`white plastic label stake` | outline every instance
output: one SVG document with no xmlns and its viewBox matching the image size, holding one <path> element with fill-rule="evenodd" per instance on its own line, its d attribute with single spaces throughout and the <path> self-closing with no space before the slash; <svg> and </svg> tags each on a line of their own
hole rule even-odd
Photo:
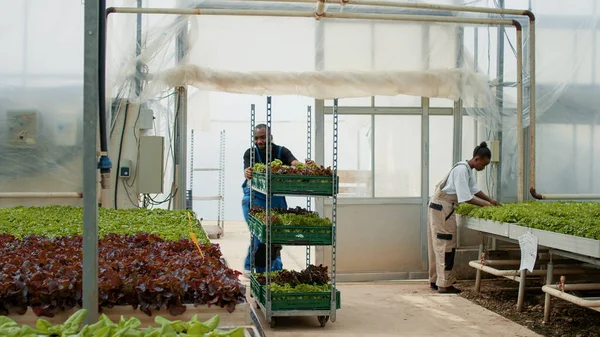
<svg viewBox="0 0 600 337">
<path fill-rule="evenodd" d="M 518 238 L 521 252 L 521 257 L 520 270 L 527 269 L 528 271 L 532 272 L 534 268 L 537 256 L 538 238 L 528 231 L 524 234 Z"/>
</svg>

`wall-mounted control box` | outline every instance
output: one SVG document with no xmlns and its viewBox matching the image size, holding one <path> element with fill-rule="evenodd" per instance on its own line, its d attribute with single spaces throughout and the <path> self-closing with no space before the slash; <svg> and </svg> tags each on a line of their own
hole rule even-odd
<svg viewBox="0 0 600 337">
<path fill-rule="evenodd" d="M 16 146 L 31 147 L 36 145 L 38 133 L 38 115 L 37 111 L 31 110 L 9 110 L 7 113 L 7 133 L 8 137 L 7 142 L 9 145 Z"/>
<path fill-rule="evenodd" d="M 120 162 L 119 169 L 119 177 L 121 178 L 128 179 L 131 175 L 131 161 L 126 159 L 122 159 Z"/>
</svg>

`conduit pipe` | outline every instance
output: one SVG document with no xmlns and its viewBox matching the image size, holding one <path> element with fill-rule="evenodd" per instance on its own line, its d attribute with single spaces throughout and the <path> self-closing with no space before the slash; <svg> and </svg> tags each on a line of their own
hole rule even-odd
<svg viewBox="0 0 600 337">
<path fill-rule="evenodd" d="M 454 11 L 459 12 L 485 13 L 503 15 L 528 16 L 530 25 L 529 36 L 530 88 L 530 140 L 529 144 L 530 162 L 530 192 L 533 197 L 537 199 L 560 199 L 564 198 L 579 199 L 600 199 L 600 195 L 540 195 L 535 192 L 535 101 L 536 86 L 535 73 L 535 16 L 531 11 L 499 8 L 487 8 L 471 6 L 444 5 L 417 3 L 401 3 L 393 1 L 341 0 L 337 1 L 333 0 L 323 0 L 327 3 L 339 3 L 343 6 L 347 4 L 352 5 L 405 8 Z M 517 124 L 518 131 L 517 148 L 518 154 L 517 165 L 518 201 L 522 202 L 524 198 L 524 147 L 522 114 L 517 116 L 519 122 Z M 248 0 L 256 2 L 310 3 L 312 0 Z M 522 82 L 522 70 L 517 73 L 521 76 Z M 522 90 L 518 91 L 522 96 Z"/>
<path fill-rule="evenodd" d="M 522 132 L 518 132 L 518 202 L 523 201 L 524 195 L 524 171 L 522 120 L 523 115 L 522 88 L 522 28 L 520 23 L 516 20 L 447 17 L 439 16 L 405 15 L 354 13 L 327 13 L 323 10 L 321 17 L 340 19 L 361 19 L 418 22 L 447 23 L 458 23 L 515 26 L 517 38 L 517 128 Z M 320 0 L 317 4 L 317 11 L 314 13 L 302 11 L 235 10 L 209 9 L 150 8 L 116 7 L 111 7 L 106 10 L 106 16 L 115 13 L 138 14 L 136 13 L 150 14 L 207 15 L 250 16 L 285 17 L 312 17 L 319 12 L 319 8 L 325 4 Z M 100 55 L 102 62 L 100 71 L 105 72 L 105 52 Z M 385 5 L 385 2 L 374 2 L 373 4 Z M 428 5 L 428 8 L 437 9 L 435 5 Z M 453 10 L 454 7 L 445 6 L 447 10 Z M 106 24 L 100 28 L 106 31 Z M 522 11 L 521 15 L 526 15 L 527 11 Z M 104 39 L 100 43 L 107 43 Z M 100 96 L 101 100 L 106 98 Z M 532 13 L 530 19 L 534 17 Z"/>
<path fill-rule="evenodd" d="M 317 0 L 315 15 L 316 20 L 320 20 L 323 16 L 325 13 L 325 0 Z"/>
<path fill-rule="evenodd" d="M 111 161 L 108 155 L 108 137 L 107 130 L 106 107 L 105 79 L 106 71 L 106 57 L 104 56 L 99 58 L 100 66 L 98 70 L 99 96 L 99 107 L 98 111 L 99 117 L 98 121 L 99 125 L 100 147 L 99 160 L 96 167 L 100 170 L 100 180 L 102 192 L 101 197 L 101 203 L 102 207 L 108 207 L 108 201 L 110 189 L 110 180 L 112 165 Z M 106 17 L 100 14 L 99 21 L 100 28 L 99 33 L 99 55 L 106 55 L 106 36 L 107 32 L 106 25 Z M 106 7 L 106 0 L 99 0 L 99 6 L 102 11 Z"/>
<path fill-rule="evenodd" d="M 33 198 L 31 199 L 38 198 L 83 198 L 83 192 L 0 192 L 0 198 L 4 199 L 11 198 Z"/>
<path fill-rule="evenodd" d="M 565 300 L 583 307 L 590 308 L 600 308 L 600 300 L 587 300 L 583 298 L 578 297 L 559 290 L 557 285 L 544 285 L 541 290 L 552 296 Z M 574 290 L 600 290 L 600 283 L 595 283 L 593 284 L 572 284 L 563 286 L 565 291 Z"/>
<path fill-rule="evenodd" d="M 516 20 L 495 19 L 481 18 L 467 18 L 436 16 L 412 15 L 380 14 L 358 13 L 347 13 L 343 12 L 337 13 L 324 12 L 322 17 L 337 19 L 357 19 L 420 22 L 443 23 L 458 23 L 480 25 L 499 25 L 512 26 L 516 27 L 517 43 L 517 88 L 518 94 L 517 115 L 522 124 L 522 25 Z M 146 14 L 200 15 L 227 16 L 255 16 L 278 17 L 314 17 L 315 13 L 303 11 L 237 10 L 208 9 L 154 8 L 116 7 L 111 7 L 106 10 L 107 17 L 112 13 L 135 14 L 139 13 Z M 523 158 L 522 153 L 523 143 L 520 144 L 521 154 L 519 158 L 521 161 L 521 167 L 523 167 Z M 105 53 L 98 56 L 105 60 Z M 105 67 L 105 63 L 101 61 L 101 67 Z M 100 28 L 106 30 L 106 25 Z M 519 189 L 523 189 L 522 183 Z"/>
<path fill-rule="evenodd" d="M 485 260 L 483 263 L 484 266 L 501 266 L 520 265 L 521 261 L 519 260 Z M 557 264 L 571 264 L 573 263 L 580 264 L 583 262 L 579 261 L 565 259 L 563 260 L 558 260 L 554 259 L 554 263 Z M 541 265 L 547 264 L 548 260 L 540 259 L 539 259 L 538 259 L 537 263 Z"/>
<path fill-rule="evenodd" d="M 500 276 L 509 278 L 518 277 L 521 275 L 521 271 L 517 270 L 501 270 L 487 266 L 483 265 L 478 261 L 474 260 L 469 262 L 469 266 L 474 268 L 496 276 Z M 588 273 L 594 271 L 589 269 L 579 268 L 577 269 L 555 269 L 553 274 L 568 275 L 572 275 L 583 274 Z M 543 276 L 547 275 L 547 270 L 538 269 L 531 272 L 527 271 L 525 276 Z"/>
</svg>

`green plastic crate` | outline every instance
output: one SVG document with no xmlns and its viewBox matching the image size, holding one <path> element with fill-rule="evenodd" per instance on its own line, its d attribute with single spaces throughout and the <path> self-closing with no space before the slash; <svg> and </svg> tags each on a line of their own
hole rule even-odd
<svg viewBox="0 0 600 337">
<path fill-rule="evenodd" d="M 271 194 L 294 195 L 304 195 L 327 196 L 333 195 L 333 176 L 317 176 L 295 175 L 283 175 L 271 174 Z M 252 176 L 252 186 L 259 191 L 266 193 L 266 177 L 265 173 L 259 173 L 255 172 Z M 336 195 L 339 191 L 339 178 L 337 175 L 335 178 L 336 183 L 335 190 Z"/>
<path fill-rule="evenodd" d="M 265 302 L 264 298 L 264 294 L 261 290 L 261 286 L 254 275 L 252 274 L 250 278 L 250 281 L 251 291 L 253 295 L 259 302 L 264 304 Z"/>
<path fill-rule="evenodd" d="M 272 303 L 271 310 L 276 311 L 301 310 L 329 310 L 331 301 L 331 292 L 311 292 L 309 293 L 271 293 Z M 266 287 L 257 281 L 254 275 L 251 275 L 251 290 L 254 296 L 261 304 L 265 305 L 266 301 Z M 340 291 L 336 289 L 336 308 L 340 310 L 341 306 Z"/>
<path fill-rule="evenodd" d="M 291 245 L 310 245 L 314 246 L 319 245 L 332 245 L 332 226 L 302 226 L 280 225 L 271 225 L 271 240 L 272 244 Z M 250 229 L 253 235 L 257 236 L 261 242 L 266 242 L 266 225 L 250 214 L 249 217 Z"/>
</svg>

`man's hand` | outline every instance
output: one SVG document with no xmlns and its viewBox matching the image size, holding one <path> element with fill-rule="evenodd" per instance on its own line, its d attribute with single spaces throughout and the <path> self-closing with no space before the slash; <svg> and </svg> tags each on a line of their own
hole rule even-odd
<svg viewBox="0 0 600 337">
<path fill-rule="evenodd" d="M 252 168 L 246 168 L 244 172 L 245 178 L 247 179 L 251 179 L 252 177 Z"/>
</svg>

